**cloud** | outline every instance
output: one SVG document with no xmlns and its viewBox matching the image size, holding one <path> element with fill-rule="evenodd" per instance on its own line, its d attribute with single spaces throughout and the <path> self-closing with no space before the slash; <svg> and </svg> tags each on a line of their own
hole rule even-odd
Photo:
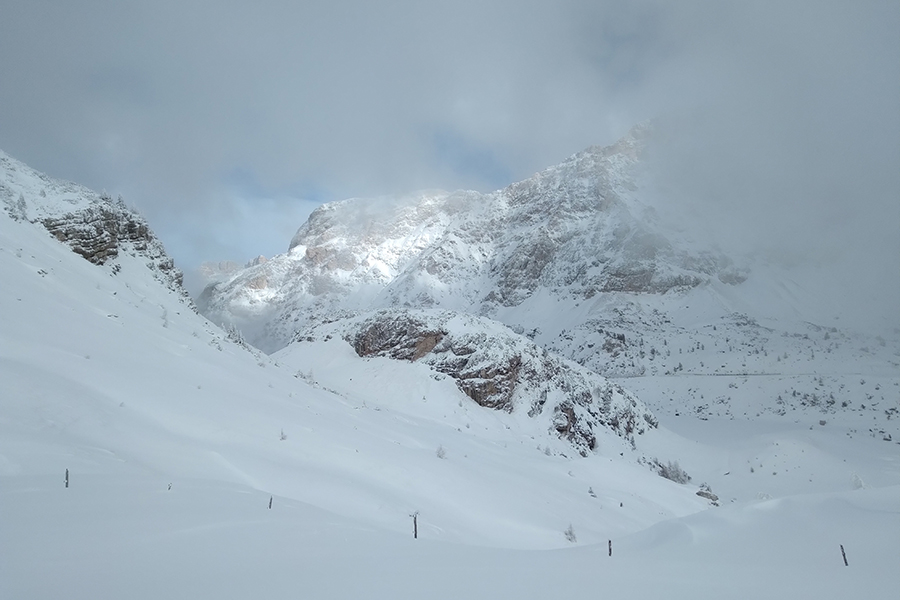
<svg viewBox="0 0 900 600">
<path fill-rule="evenodd" d="M 686 101 L 669 111 L 663 138 L 656 149 L 655 165 L 681 226 L 717 243 L 731 253 L 753 253 L 771 263 L 817 265 L 844 312 L 869 312 L 878 322 L 900 324 L 896 308 L 900 301 L 900 132 L 900 47 L 896 42 L 900 7 L 886 3 L 760 3 L 743 4 L 728 16 L 720 33 L 697 37 L 665 77 L 679 76 Z M 706 86 L 700 93 L 684 88 Z"/>
<path fill-rule="evenodd" d="M 897 220 L 900 98 L 896 33 L 900 28 L 900 7 L 892 0 L 835 1 L 589 0 L 460 0 L 453 2 L 335 0 L 327 2 L 167 0 L 146 4 L 99 0 L 30 2 L 10 0 L 0 21 L 0 147 L 43 171 L 123 195 L 141 208 L 180 262 L 189 267 L 210 256 L 243 260 L 272 246 L 268 226 L 306 214 L 308 206 L 324 199 L 401 193 L 422 188 L 473 188 L 486 191 L 525 177 L 589 145 L 611 143 L 637 122 L 661 115 L 670 135 L 654 154 L 675 213 L 702 215 L 693 228 L 734 248 L 787 256 L 846 256 L 847 247 L 878 262 L 882 273 L 896 272 Z M 246 173 L 256 190 L 235 185 L 234 173 Z"/>
</svg>

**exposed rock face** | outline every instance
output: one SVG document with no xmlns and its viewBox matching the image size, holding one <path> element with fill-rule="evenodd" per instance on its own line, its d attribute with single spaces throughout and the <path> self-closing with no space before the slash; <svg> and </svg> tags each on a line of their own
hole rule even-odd
<svg viewBox="0 0 900 600">
<path fill-rule="evenodd" d="M 148 227 L 123 211 L 113 211 L 110 206 L 97 205 L 88 207 L 77 213 L 72 213 L 55 218 L 46 218 L 42 222 L 46 229 L 60 241 L 69 244 L 75 252 L 94 264 L 102 265 L 119 254 L 120 243 L 129 242 L 135 250 L 146 251 L 151 240 Z"/>
<path fill-rule="evenodd" d="M 342 336 L 361 357 L 377 356 L 425 363 L 436 371 L 452 377 L 461 391 L 481 406 L 506 412 L 523 411 L 533 418 L 546 418 L 550 431 L 571 443 L 578 452 L 585 455 L 597 448 L 599 431 L 608 430 L 634 444 L 637 436 L 656 426 L 656 420 L 643 404 L 623 388 L 576 364 L 544 351 L 529 340 L 490 320 L 446 311 L 386 310 L 360 317 L 316 327 L 299 335 L 300 339 L 311 340 L 337 334 Z"/>
<path fill-rule="evenodd" d="M 493 193 L 428 191 L 399 198 L 355 199 L 326 204 L 315 211 L 292 239 L 288 253 L 248 267 L 207 291 L 200 308 L 212 321 L 232 323 L 248 333 L 248 341 L 269 352 L 287 345 L 294 332 L 339 312 L 350 313 L 388 307 L 437 307 L 493 316 L 531 329 L 546 326 L 532 317 L 517 317 L 515 309 L 538 294 L 586 300 L 609 294 L 659 294 L 696 287 L 712 281 L 740 282 L 742 275 L 727 259 L 711 253 L 681 251 L 654 226 L 654 212 L 642 203 L 639 190 L 645 177 L 640 160 L 649 128 L 638 127 L 616 144 L 607 148 L 592 147 L 526 180 Z M 263 276 L 267 284 L 263 289 L 257 283 Z"/>
<path fill-rule="evenodd" d="M 173 290 L 186 295 L 182 287 L 183 273 L 175 268 L 174 260 L 167 255 L 162 245 L 141 217 L 126 207 L 123 202 L 114 203 L 108 197 L 100 196 L 97 201 L 80 210 L 53 217 L 44 218 L 40 221 L 46 229 L 60 241 L 72 247 L 73 251 L 94 264 L 103 265 L 111 262 L 124 252 L 145 257 L 148 261 L 147 265 L 157 278 Z"/>
<path fill-rule="evenodd" d="M 107 266 L 115 273 L 122 267 L 117 260 L 125 254 L 146 260 L 146 266 L 158 280 L 181 296 L 186 303 L 193 305 L 182 286 L 182 274 L 142 217 L 127 207 L 121 199 L 114 201 L 105 193 L 99 194 L 81 186 L 52 179 L 36 171 L 0 152 L 0 198 L 12 218 L 40 224 L 58 240 L 70 246 L 73 251 L 96 265 Z"/>
<path fill-rule="evenodd" d="M 389 357 L 395 359 L 415 361 L 432 350 L 437 343 L 447 334 L 442 331 L 428 331 L 423 323 L 405 314 L 401 314 L 391 319 L 376 319 L 364 323 L 362 329 L 357 332 L 352 342 L 354 349 L 358 355 L 364 357 L 376 355 Z"/>
</svg>

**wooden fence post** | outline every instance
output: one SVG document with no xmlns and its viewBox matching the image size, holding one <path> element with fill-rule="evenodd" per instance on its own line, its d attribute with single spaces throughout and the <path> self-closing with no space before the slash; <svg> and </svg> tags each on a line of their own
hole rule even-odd
<svg viewBox="0 0 900 600">
<path fill-rule="evenodd" d="M 416 511 L 410 515 L 413 519 L 414 531 L 414 539 L 417 539 L 417 519 L 418 511 Z"/>
</svg>

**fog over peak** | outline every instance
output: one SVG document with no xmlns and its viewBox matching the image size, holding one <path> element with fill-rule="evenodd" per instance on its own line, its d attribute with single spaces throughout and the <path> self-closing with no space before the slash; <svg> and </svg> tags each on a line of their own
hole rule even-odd
<svg viewBox="0 0 900 600">
<path fill-rule="evenodd" d="M 728 252 L 753 254 L 780 264 L 811 264 L 832 278 L 827 287 L 847 294 L 839 302 L 896 322 L 900 295 L 900 120 L 900 5 L 893 1 L 671 2 L 656 0 L 443 3 L 338 1 L 297 3 L 269 0 L 252 4 L 193 0 L 135 5 L 102 0 L 30 2 L 7 1 L 0 24 L 0 148 L 41 171 L 121 195 L 140 208 L 182 268 L 191 269 L 204 260 L 237 260 L 284 251 L 304 217 L 323 201 L 401 193 L 426 188 L 493 190 L 524 178 L 588 146 L 612 143 L 635 123 L 657 116 L 662 133 L 649 155 L 673 225 L 719 243 Z"/>
</svg>

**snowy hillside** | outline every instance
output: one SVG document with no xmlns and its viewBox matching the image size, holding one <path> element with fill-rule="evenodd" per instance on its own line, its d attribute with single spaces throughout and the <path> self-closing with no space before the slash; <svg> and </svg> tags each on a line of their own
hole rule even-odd
<svg viewBox="0 0 900 600">
<path fill-rule="evenodd" d="M 425 364 L 435 371 L 438 381 L 448 376 L 454 380 L 459 390 L 479 406 L 527 416 L 543 422 L 546 430 L 569 442 L 580 455 L 587 456 L 609 442 L 600 442 L 597 437 L 618 436 L 635 448 L 636 438 L 657 426 L 657 421 L 644 405 L 632 394 L 591 371 L 547 352 L 529 340 L 490 320 L 447 311 L 396 310 L 380 312 L 313 328 L 300 336 L 301 342 L 318 342 L 338 337 L 349 343 L 360 357 L 382 357 Z M 280 357 L 292 350 L 296 344 L 275 356 Z"/>
<path fill-rule="evenodd" d="M 49 178 L 0 151 L 0 202 L 12 220 L 40 223 L 57 239 L 68 244 L 72 250 L 94 264 L 108 266 L 115 273 L 122 267 L 121 261 L 129 257 L 141 257 L 155 278 L 187 300 L 187 295 L 182 288 L 182 273 L 174 267 L 174 263 L 142 217 L 127 207 L 121 197 L 114 201 L 106 194 L 99 194 L 82 186 Z"/>
<path fill-rule="evenodd" d="M 266 356 L 196 314 L 178 286 L 170 260 L 150 232 L 127 234 L 138 217 L 92 192 L 36 174 L 4 155 L 2 176 L 5 211 L 0 212 L 0 581 L 0 597 L 273 598 L 486 598 L 600 594 L 684 597 L 890 595 L 900 552 L 900 467 L 896 429 L 891 443 L 862 430 L 870 420 L 883 428 L 898 422 L 884 412 L 897 400 L 892 340 L 861 353 L 853 369 L 866 371 L 852 410 L 827 413 L 799 402 L 786 416 L 763 410 L 759 419 L 677 415 L 666 404 L 675 380 L 634 379 L 638 387 L 609 382 L 571 362 L 546 363 L 570 375 L 556 381 L 547 371 L 549 403 L 582 385 L 610 391 L 610 408 L 632 406 L 640 415 L 657 410 L 659 427 L 647 426 L 635 445 L 604 423 L 603 403 L 596 404 L 599 443 L 583 458 L 549 418 L 483 407 L 464 391 L 444 360 L 482 331 L 496 339 L 498 356 L 544 357 L 530 339 L 478 318 L 407 312 L 445 336 L 414 361 L 388 355 L 398 346 L 351 345 L 341 336 L 368 332 L 377 314 L 319 325 L 275 355 Z M 702 371 L 709 350 L 689 351 L 687 329 L 680 353 L 699 381 L 729 381 Z M 857 339 L 821 332 L 819 355 L 856 347 Z M 681 484 L 659 476 L 651 460 L 673 472 L 676 460 L 692 480 Z M 809 377 L 792 351 L 775 364 L 795 365 L 797 377 Z M 711 389 L 692 382 L 690 393 L 707 395 Z M 850 385 L 824 374 L 821 385 Z M 839 546 L 844 546 L 851 566 L 844 568 Z"/>
</svg>

